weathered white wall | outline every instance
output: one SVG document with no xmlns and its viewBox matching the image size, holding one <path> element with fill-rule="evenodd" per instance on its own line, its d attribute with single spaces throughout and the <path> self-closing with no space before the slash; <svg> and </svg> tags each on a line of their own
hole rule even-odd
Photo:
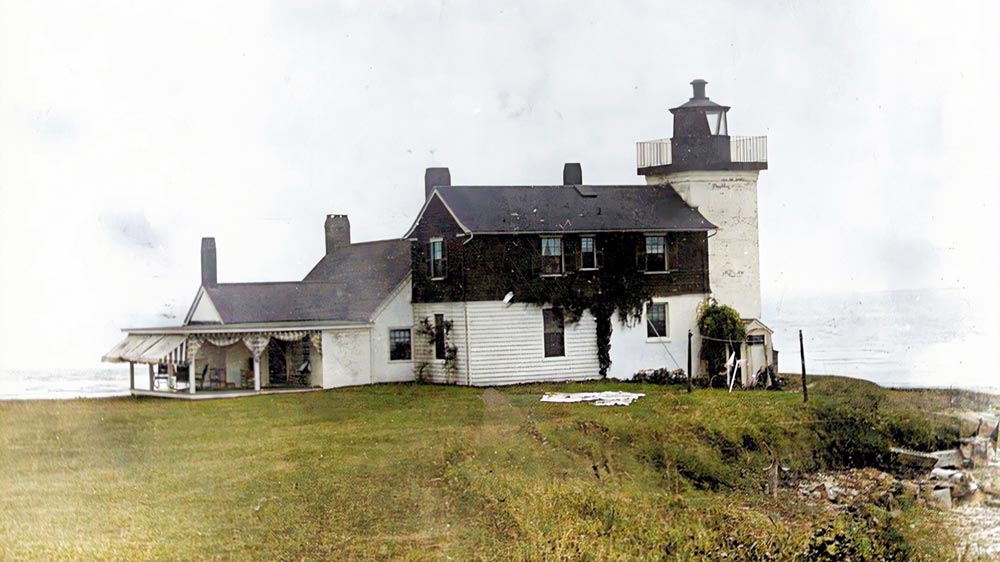
<svg viewBox="0 0 1000 562">
<path fill-rule="evenodd" d="M 314 347 L 310 354 L 310 369 L 309 386 L 323 386 L 323 355 L 322 350 L 317 351 Z"/>
<path fill-rule="evenodd" d="M 215 323 L 222 322 L 221 316 L 212 302 L 209 296 L 205 293 L 203 289 L 199 289 L 199 293 L 196 295 L 197 303 L 191 315 L 190 322 Z"/>
<path fill-rule="evenodd" d="M 328 330 L 322 332 L 322 387 L 330 388 L 368 384 L 372 383 L 371 354 L 369 328 L 362 328 L 351 330 Z"/>
<path fill-rule="evenodd" d="M 709 238 L 709 259 L 710 283 L 713 296 L 722 303 L 734 307 L 743 318 L 760 318 L 761 312 L 758 218 L 757 189 L 758 171 L 691 171 L 672 174 L 646 177 L 648 184 L 671 184 L 675 190 L 689 205 L 698 209 L 702 215 L 720 229 Z"/>
<path fill-rule="evenodd" d="M 509 306 L 497 300 L 465 303 L 417 303 L 413 305 L 415 327 L 423 317 L 433 321 L 434 314 L 442 314 L 454 323 L 447 339 L 458 347 L 457 375 L 449 379 L 445 372 L 444 361 L 434 359 L 434 347 L 424 336 L 414 333 L 414 366 L 418 369 L 423 365 L 429 381 L 486 386 L 533 382 L 595 379 L 599 376 L 596 342 L 596 326 L 593 318 L 588 312 L 576 323 L 565 325 L 565 357 L 544 357 L 542 308 L 517 302 Z M 466 327 L 466 305 L 469 324 Z"/>
<path fill-rule="evenodd" d="M 612 363 L 608 373 L 610 377 L 621 379 L 629 379 L 640 370 L 663 368 L 687 370 L 687 333 L 690 329 L 694 334 L 698 334 L 697 326 L 698 308 L 704 300 L 705 295 L 680 295 L 662 298 L 655 297 L 654 302 L 666 302 L 668 309 L 668 337 L 649 339 L 647 335 L 645 313 L 639 323 L 630 328 L 622 325 L 617 312 L 612 315 L 612 327 L 610 356 Z M 698 358 L 700 347 L 699 338 L 695 337 L 692 343 L 692 376 L 698 376 L 700 362 Z"/>
<path fill-rule="evenodd" d="M 446 303 L 413 303 L 412 308 L 414 375 L 422 369 L 426 380 L 437 383 L 458 384 L 468 384 L 466 332 L 464 303 L 448 302 Z M 458 354 L 456 363 L 457 371 L 454 375 L 447 375 L 444 360 L 435 359 L 433 344 L 429 342 L 427 336 L 419 333 L 421 319 L 427 318 L 433 327 L 434 314 L 444 314 L 445 320 L 453 323 L 451 331 L 448 333 L 446 341 L 457 346 Z"/>
<path fill-rule="evenodd" d="M 247 347 L 241 342 L 223 347 L 218 347 L 206 342 L 199 349 L 196 359 L 196 376 L 207 366 L 211 369 L 225 369 L 225 381 L 240 384 L 240 369 L 246 369 L 251 356 Z"/>
<path fill-rule="evenodd" d="M 252 356 L 248 348 L 241 341 L 226 347 L 225 352 L 226 382 L 239 384 L 241 380 L 241 371 L 248 370 L 250 359 Z"/>
<path fill-rule="evenodd" d="M 411 342 L 416 336 L 413 329 L 414 317 L 413 309 L 411 305 L 411 284 L 408 280 L 389 300 L 385 307 L 378 314 L 374 320 L 374 329 L 372 333 L 372 339 L 374 378 L 374 383 L 414 381 L 414 360 L 398 361 L 390 361 L 389 356 L 390 351 L 389 336 L 390 329 L 396 329 L 407 328 L 411 329 Z"/>
<path fill-rule="evenodd" d="M 226 348 L 219 347 L 206 343 L 199 348 L 196 358 L 196 363 L 195 368 L 198 374 L 204 369 L 206 365 L 211 369 L 216 368 L 224 368 L 227 366 L 226 355 Z"/>
<path fill-rule="evenodd" d="M 596 326 L 593 316 L 587 311 L 578 322 L 565 324 L 565 357 L 544 357 L 544 351 L 542 307 L 515 302 L 509 306 L 499 301 L 468 302 L 471 384 L 477 386 L 485 386 L 547 381 L 585 380 L 599 378 L 599 364 L 597 355 Z M 460 356 L 463 350 L 460 344 Z"/>
</svg>

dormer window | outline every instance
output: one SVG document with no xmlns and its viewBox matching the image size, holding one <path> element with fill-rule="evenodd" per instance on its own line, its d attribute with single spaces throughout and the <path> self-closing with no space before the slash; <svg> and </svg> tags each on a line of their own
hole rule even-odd
<svg viewBox="0 0 1000 562">
<path fill-rule="evenodd" d="M 560 275 L 564 272 L 562 239 L 555 237 L 547 237 L 541 239 L 541 250 L 542 264 L 541 271 L 543 275 Z"/>
<path fill-rule="evenodd" d="M 720 108 L 721 109 L 710 109 L 705 112 L 710 134 L 714 136 L 728 136 L 728 131 L 726 115 L 726 111 Z"/>
<path fill-rule="evenodd" d="M 444 244 L 442 239 L 432 239 L 429 244 L 428 248 L 429 260 L 429 272 L 431 279 L 444 279 L 447 273 L 446 260 Z"/>
</svg>

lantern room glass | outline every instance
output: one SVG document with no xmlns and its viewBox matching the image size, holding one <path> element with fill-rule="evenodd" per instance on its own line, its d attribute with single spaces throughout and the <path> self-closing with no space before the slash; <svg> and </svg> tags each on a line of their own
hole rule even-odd
<svg viewBox="0 0 1000 562">
<path fill-rule="evenodd" d="M 716 136 L 727 136 L 728 132 L 726 112 L 722 110 L 707 110 L 705 114 L 711 135 Z"/>
</svg>

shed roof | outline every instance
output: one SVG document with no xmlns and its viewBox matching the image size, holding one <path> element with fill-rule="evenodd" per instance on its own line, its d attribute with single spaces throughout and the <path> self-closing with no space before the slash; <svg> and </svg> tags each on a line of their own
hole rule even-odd
<svg viewBox="0 0 1000 562">
<path fill-rule="evenodd" d="M 467 230 L 474 233 L 528 233 L 642 231 L 656 230 L 673 231 L 690 231 L 711 230 L 717 228 L 695 209 L 687 205 L 671 187 L 650 185 L 550 185 L 546 186 L 441 186 L 435 188 L 435 192 L 460 224 Z"/>
<path fill-rule="evenodd" d="M 288 282 L 226 283 L 204 288 L 225 324 L 328 321 L 345 322 L 368 322 L 380 306 L 405 279 L 410 269 L 410 244 L 403 240 L 384 240 L 350 245 L 322 258 L 303 281 Z"/>
</svg>

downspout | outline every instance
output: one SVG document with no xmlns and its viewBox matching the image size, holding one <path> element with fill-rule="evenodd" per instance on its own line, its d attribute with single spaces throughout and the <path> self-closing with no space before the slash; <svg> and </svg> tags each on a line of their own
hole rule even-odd
<svg viewBox="0 0 1000 562">
<path fill-rule="evenodd" d="M 463 251 L 463 300 L 465 327 L 466 370 L 467 386 L 471 386 L 471 360 L 469 326 L 468 303 L 466 296 L 466 284 L 467 280 L 465 262 L 465 251 Z M 462 242 L 465 247 L 473 238 L 475 234 L 470 231 L 468 238 Z"/>
</svg>

